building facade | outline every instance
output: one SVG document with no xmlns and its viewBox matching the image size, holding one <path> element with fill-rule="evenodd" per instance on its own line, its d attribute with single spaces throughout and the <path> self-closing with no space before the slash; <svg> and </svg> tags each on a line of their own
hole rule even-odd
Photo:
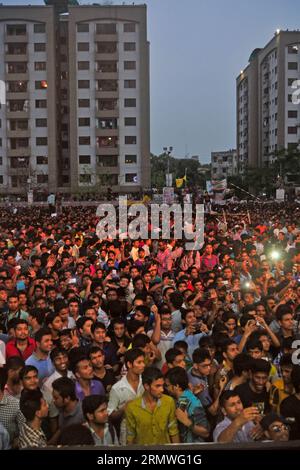
<svg viewBox="0 0 300 470">
<path fill-rule="evenodd" d="M 278 151 L 285 149 L 294 149 L 299 148 L 300 140 L 300 100 L 296 98 L 298 88 L 298 98 L 299 98 L 300 62 L 300 31 L 284 31 L 278 30 L 270 42 L 262 49 L 258 48 L 253 51 L 250 57 L 248 66 L 243 70 L 237 78 L 236 85 L 237 142 L 237 148 L 239 172 L 243 173 L 247 167 L 268 167 L 274 159 Z"/>
<path fill-rule="evenodd" d="M 223 179 L 232 176 L 236 175 L 238 172 L 237 157 L 237 153 L 235 149 L 232 149 L 227 151 L 213 152 L 211 154 L 211 179 Z"/>
<path fill-rule="evenodd" d="M 12 7 L 0 6 L 0 78 L 2 87 L 0 117 L 0 194 L 21 194 L 28 191 L 73 193 L 88 192 L 104 192 L 109 186 L 113 191 L 130 192 L 150 187 L 149 58 L 149 45 L 147 38 L 146 5 L 102 6 L 78 6 L 74 2 L 49 0 L 45 6 L 16 6 Z"/>
</svg>

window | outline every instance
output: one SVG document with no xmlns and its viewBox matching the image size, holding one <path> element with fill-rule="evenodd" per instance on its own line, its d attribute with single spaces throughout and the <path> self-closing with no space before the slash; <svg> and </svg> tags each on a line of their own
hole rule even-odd
<svg viewBox="0 0 300 470">
<path fill-rule="evenodd" d="M 90 106 L 90 100 L 88 99 L 78 99 L 78 107 L 83 108 L 89 108 Z"/>
<path fill-rule="evenodd" d="M 29 144 L 29 139 L 27 138 L 11 138 L 10 141 L 10 148 L 13 150 L 24 148 L 27 148 Z"/>
<path fill-rule="evenodd" d="M 37 155 L 36 160 L 37 165 L 41 165 L 48 164 L 48 157 L 46 156 L 38 156 Z"/>
<path fill-rule="evenodd" d="M 3 158 L 1 155 L 0 160 L 0 164 L 2 167 L 3 163 Z"/>
<path fill-rule="evenodd" d="M 292 94 L 288 94 L 288 102 L 292 102 Z"/>
<path fill-rule="evenodd" d="M 4 180 L 3 179 L 3 175 L 0 175 L 0 184 L 3 185 Z"/>
<path fill-rule="evenodd" d="M 44 184 L 48 183 L 48 175 L 44 174 L 40 174 L 40 176 L 38 173 L 37 178 L 37 183 L 40 184 Z"/>
<path fill-rule="evenodd" d="M 81 23 L 77 25 L 77 31 L 78 33 L 82 33 L 89 32 L 89 24 L 87 23 Z"/>
<path fill-rule="evenodd" d="M 107 119 L 103 118 L 104 119 L 97 119 L 96 124 L 97 128 L 102 129 L 117 129 L 117 119 L 115 118 L 111 118 Z"/>
<path fill-rule="evenodd" d="M 2 138 L 0 138 L 0 147 L 2 147 Z"/>
<path fill-rule="evenodd" d="M 137 142 L 136 136 L 125 136 L 125 144 L 130 145 L 136 145 L 136 140 Z"/>
<path fill-rule="evenodd" d="M 39 24 L 34 24 L 34 33 L 45 33 L 46 29 L 45 28 L 45 24 L 43 23 L 37 23 Z"/>
<path fill-rule="evenodd" d="M 117 72 L 117 62 L 115 61 L 97 61 L 96 65 L 96 69 L 98 72 L 107 73 L 112 73 Z"/>
<path fill-rule="evenodd" d="M 132 98 L 125 98 L 124 101 L 124 107 L 136 107 L 136 99 Z"/>
<path fill-rule="evenodd" d="M 102 23 L 96 25 L 96 33 L 99 34 L 116 34 L 116 24 L 114 23 Z"/>
<path fill-rule="evenodd" d="M 296 143 L 288 143 L 288 150 L 297 150 L 298 144 Z"/>
<path fill-rule="evenodd" d="M 35 89 L 38 90 L 46 90 L 48 87 L 47 81 L 45 80 L 38 80 L 40 81 L 35 81 Z"/>
<path fill-rule="evenodd" d="M 291 127 L 293 126 L 289 126 L 288 129 L 288 134 L 297 134 L 297 127 L 295 126 Z"/>
<path fill-rule="evenodd" d="M 90 155 L 79 155 L 79 163 L 82 164 L 90 164 L 91 160 L 91 159 Z"/>
<path fill-rule="evenodd" d="M 37 137 L 36 140 L 36 145 L 39 146 L 46 146 L 48 145 L 48 141 L 47 137 Z"/>
<path fill-rule="evenodd" d="M 44 43 L 34 43 L 34 51 L 37 52 L 45 52 L 46 50 L 46 44 Z"/>
<path fill-rule="evenodd" d="M 97 86 L 97 90 L 100 91 L 117 91 L 118 89 L 118 81 L 116 80 L 97 80 L 96 84 Z"/>
<path fill-rule="evenodd" d="M 102 167 L 114 167 L 118 166 L 118 155 L 98 155 L 97 158 L 97 164 Z"/>
<path fill-rule="evenodd" d="M 77 48 L 78 52 L 83 51 L 81 52 L 85 51 L 89 51 L 89 43 L 87 42 L 80 42 L 77 44 Z"/>
<path fill-rule="evenodd" d="M 79 178 L 80 183 L 85 183 L 90 184 L 91 182 L 91 175 L 89 174 L 81 174 L 80 173 Z"/>
<path fill-rule="evenodd" d="M 296 62 L 288 62 L 288 70 L 298 70 L 298 63 Z"/>
<path fill-rule="evenodd" d="M 88 136 L 83 136 L 79 137 L 79 145 L 90 145 L 90 137 Z"/>
<path fill-rule="evenodd" d="M 96 143 L 98 147 L 111 148 L 117 147 L 118 145 L 118 139 L 116 136 L 112 137 L 111 136 L 107 137 L 108 136 L 105 136 L 101 137 L 97 137 L 96 139 Z"/>
<path fill-rule="evenodd" d="M 124 45 L 124 51 L 135 51 L 136 49 L 136 43 L 134 42 L 125 42 Z"/>
<path fill-rule="evenodd" d="M 136 118 L 134 117 L 126 117 L 125 116 L 124 121 L 125 126 L 136 126 Z"/>
<path fill-rule="evenodd" d="M 9 111 L 14 112 L 19 112 L 28 111 L 28 100 L 10 100 L 6 103 L 8 103 L 8 107 Z"/>
<path fill-rule="evenodd" d="M 117 108 L 117 100 L 113 99 L 106 99 L 100 100 L 101 99 L 97 100 L 97 109 L 100 111 L 105 111 L 109 110 L 109 111 L 118 109 Z"/>
<path fill-rule="evenodd" d="M 134 61 L 124 61 L 124 70 L 135 70 L 136 68 L 136 62 Z"/>
<path fill-rule="evenodd" d="M 7 71 L 10 75 L 10 73 L 14 74 L 19 73 L 26 73 L 27 71 L 27 63 L 25 62 L 10 62 L 8 63 L 7 64 Z"/>
<path fill-rule="evenodd" d="M 90 81 L 88 80 L 78 80 L 78 88 L 81 89 L 89 89 L 90 87 Z"/>
<path fill-rule="evenodd" d="M 136 80 L 124 80 L 124 88 L 136 88 Z"/>
<path fill-rule="evenodd" d="M 78 70 L 89 70 L 90 66 L 90 65 L 89 61 L 78 61 L 77 66 L 78 64 Z"/>
<path fill-rule="evenodd" d="M 135 23 L 125 23 L 124 26 L 124 32 L 134 32 L 136 31 L 136 27 Z"/>
<path fill-rule="evenodd" d="M 298 117 L 298 113 L 297 110 L 289 110 L 288 113 L 288 118 L 296 118 Z"/>
<path fill-rule="evenodd" d="M 35 100 L 35 108 L 39 108 L 38 109 L 42 108 L 46 108 L 47 106 L 47 100 Z"/>
<path fill-rule="evenodd" d="M 39 118 L 35 120 L 36 126 L 37 127 L 47 127 L 47 119 L 43 118 Z"/>
<path fill-rule="evenodd" d="M 137 162 L 137 156 L 135 155 L 125 155 L 125 163 L 128 164 L 136 164 Z"/>
<path fill-rule="evenodd" d="M 7 45 L 6 43 L 6 50 L 7 54 L 14 55 L 19 55 L 26 54 L 27 50 L 27 45 L 25 44 L 21 44 L 15 43 L 17 44 L 12 43 L 8 43 Z"/>
<path fill-rule="evenodd" d="M 113 186 L 118 184 L 118 175 L 116 174 L 102 174 L 98 175 L 98 183 L 103 186 Z"/>
<path fill-rule="evenodd" d="M 35 62 L 34 65 L 35 71 L 45 71 L 46 69 L 46 62 Z"/>
<path fill-rule="evenodd" d="M 128 173 L 130 174 L 125 174 L 125 182 L 128 183 L 137 183 L 137 174 L 135 173 Z"/>
<path fill-rule="evenodd" d="M 6 26 L 6 29 L 7 35 L 25 35 L 26 33 L 26 24 L 10 24 Z"/>
<path fill-rule="evenodd" d="M 27 90 L 27 83 L 29 82 L 23 81 L 9 81 L 8 84 L 8 92 L 26 92 Z"/>
<path fill-rule="evenodd" d="M 102 54 L 108 54 L 115 53 L 117 50 L 117 43 L 115 42 L 98 42 L 97 45 L 97 53 Z"/>
<path fill-rule="evenodd" d="M 86 117 L 83 117 L 78 119 L 78 124 L 81 128 L 82 127 L 90 126 L 90 118 Z"/>
<path fill-rule="evenodd" d="M 298 46 L 294 45 L 296 46 L 288 46 L 288 53 L 291 54 L 297 54 L 298 52 Z"/>
<path fill-rule="evenodd" d="M 292 85 L 295 80 L 295 78 L 288 78 L 288 86 L 292 86 Z"/>
</svg>

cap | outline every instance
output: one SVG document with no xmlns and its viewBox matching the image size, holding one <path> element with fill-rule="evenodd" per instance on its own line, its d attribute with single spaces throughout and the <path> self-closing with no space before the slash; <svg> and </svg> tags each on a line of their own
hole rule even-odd
<svg viewBox="0 0 300 470">
<path fill-rule="evenodd" d="M 287 424 L 287 421 L 281 416 L 274 412 L 272 412 L 267 415 L 261 420 L 260 424 L 264 431 L 268 430 L 269 426 L 276 421 L 278 421 L 282 423 Z"/>
</svg>

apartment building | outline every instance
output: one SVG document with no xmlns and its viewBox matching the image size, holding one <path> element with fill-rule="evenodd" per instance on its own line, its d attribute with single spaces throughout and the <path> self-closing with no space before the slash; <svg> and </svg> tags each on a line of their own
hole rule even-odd
<svg viewBox="0 0 300 470">
<path fill-rule="evenodd" d="M 100 6 L 96 5 L 78 6 L 76 1 L 47 0 L 45 6 L 0 6 L 0 78 L 2 86 L 0 117 L 0 194 L 21 194 L 31 189 L 37 192 L 59 192 L 75 194 L 79 192 L 100 192 L 109 187 L 114 191 L 130 192 L 150 187 L 149 76 L 149 45 L 147 38 L 146 5 Z"/>
<path fill-rule="evenodd" d="M 268 167 L 274 159 L 277 151 L 284 149 L 292 149 L 299 148 L 300 140 L 300 107 L 299 100 L 293 99 L 293 95 L 300 88 L 296 81 L 300 79 L 300 31 L 287 31 L 277 30 L 274 36 L 264 48 L 256 48 L 250 56 L 248 66 L 241 71 L 236 81 L 237 146 L 239 172 L 243 173 L 247 167 Z"/>
<path fill-rule="evenodd" d="M 237 157 L 237 153 L 235 149 L 231 149 L 226 151 L 212 152 L 211 155 L 211 179 L 223 179 L 237 174 L 238 172 Z"/>
</svg>

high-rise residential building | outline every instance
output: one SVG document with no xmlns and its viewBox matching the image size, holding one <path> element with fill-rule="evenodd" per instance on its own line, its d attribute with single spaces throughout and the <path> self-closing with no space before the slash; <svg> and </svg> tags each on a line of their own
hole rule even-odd
<svg viewBox="0 0 300 470">
<path fill-rule="evenodd" d="M 0 92 L 0 194 L 20 194 L 32 189 L 45 193 L 58 192 L 75 194 L 82 191 L 101 192 L 109 187 L 114 191 L 131 192 L 150 187 L 149 58 L 149 45 L 147 38 L 146 5 L 99 6 L 95 5 L 78 6 L 76 0 L 47 0 L 45 6 L 0 6 Z"/>
<path fill-rule="evenodd" d="M 300 31 L 287 31 L 277 30 L 274 36 L 265 47 L 255 49 L 250 56 L 248 66 L 241 72 L 236 81 L 237 135 L 237 148 L 239 171 L 244 172 L 247 167 L 268 167 L 275 157 L 277 151 L 284 149 L 291 149 L 300 148 L 300 103 L 296 96 L 300 97 L 299 85 L 300 75 Z"/>
<path fill-rule="evenodd" d="M 211 155 L 211 179 L 223 179 L 232 176 L 236 175 L 238 173 L 237 158 L 237 153 L 235 149 L 231 149 L 226 151 L 212 152 Z"/>
</svg>

